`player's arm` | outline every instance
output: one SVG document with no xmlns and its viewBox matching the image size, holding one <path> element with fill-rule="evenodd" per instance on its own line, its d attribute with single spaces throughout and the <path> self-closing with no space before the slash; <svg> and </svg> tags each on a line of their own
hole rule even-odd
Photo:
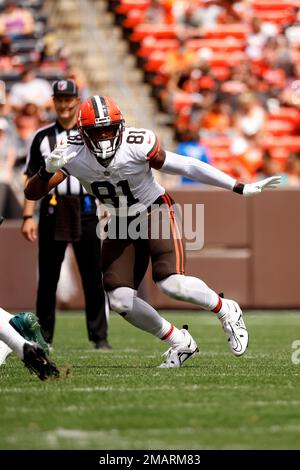
<svg viewBox="0 0 300 470">
<path fill-rule="evenodd" d="M 63 144 L 55 149 L 47 158 L 45 164 L 42 164 L 38 172 L 28 180 L 24 192 L 26 198 L 30 200 L 37 200 L 44 196 L 52 189 L 61 183 L 67 176 L 61 169 L 74 158 L 76 157 L 77 153 L 76 151 L 72 151 L 72 146 L 68 146 L 67 144 Z"/>
<path fill-rule="evenodd" d="M 54 173 L 49 173 L 41 167 L 38 173 L 37 173 L 29 179 L 25 187 L 24 191 L 25 197 L 29 200 L 37 200 L 41 198 L 46 195 L 49 191 L 60 184 L 67 176 L 60 170 Z"/>
<path fill-rule="evenodd" d="M 248 196 L 259 193 L 266 188 L 273 188 L 279 185 L 280 181 L 280 176 L 271 177 L 258 182 L 247 184 L 241 183 L 225 173 L 208 164 L 191 157 L 186 157 L 161 149 L 155 159 L 150 161 L 150 166 L 153 168 L 169 174 L 180 175 L 193 179 L 202 183 L 230 190 L 246 196 Z"/>
</svg>

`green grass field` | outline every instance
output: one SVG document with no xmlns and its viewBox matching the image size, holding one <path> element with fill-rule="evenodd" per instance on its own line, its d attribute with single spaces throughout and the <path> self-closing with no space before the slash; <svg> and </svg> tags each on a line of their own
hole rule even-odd
<svg viewBox="0 0 300 470">
<path fill-rule="evenodd" d="M 65 380 L 41 382 L 27 371 L 16 357 L 10 356 L 0 370 L 1 393 L 0 408 L 0 449 L 241 449 L 300 449 L 300 412 L 299 379 L 300 366 L 292 363 L 292 342 L 300 338 L 300 314 L 287 312 L 246 314 L 245 318 L 250 334 L 250 345 L 247 354 L 241 358 L 232 357 L 218 321 L 209 314 L 185 313 L 181 312 L 164 315 L 178 326 L 187 323 L 200 348 L 200 355 L 186 363 L 181 369 L 161 370 L 156 367 L 161 361 L 161 353 L 167 348 L 160 341 L 132 327 L 116 314 L 110 317 L 110 340 L 113 346 L 113 352 L 100 352 L 92 349 L 86 338 L 84 314 L 58 314 L 53 356 L 59 366 L 70 366 L 71 372 Z"/>
</svg>

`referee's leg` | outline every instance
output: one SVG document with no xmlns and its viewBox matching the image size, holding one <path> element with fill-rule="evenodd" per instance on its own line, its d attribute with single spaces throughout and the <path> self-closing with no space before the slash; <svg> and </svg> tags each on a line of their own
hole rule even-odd
<svg viewBox="0 0 300 470">
<path fill-rule="evenodd" d="M 96 216 L 82 218 L 82 233 L 80 241 L 73 243 L 74 252 L 78 265 L 81 276 L 85 299 L 86 320 L 89 340 L 96 344 L 107 339 L 107 332 L 108 328 L 107 321 L 105 295 L 102 280 L 101 257 L 101 245 L 100 240 L 96 234 L 96 229 L 98 222 Z"/>
<path fill-rule="evenodd" d="M 56 292 L 62 263 L 67 245 L 67 242 L 59 241 L 54 241 L 54 228 L 51 217 L 47 218 L 41 217 L 39 225 L 39 245 L 38 266 L 39 270 L 36 309 L 36 313 L 38 317 L 44 337 L 47 343 L 51 344 L 53 339 L 55 323 Z"/>
</svg>

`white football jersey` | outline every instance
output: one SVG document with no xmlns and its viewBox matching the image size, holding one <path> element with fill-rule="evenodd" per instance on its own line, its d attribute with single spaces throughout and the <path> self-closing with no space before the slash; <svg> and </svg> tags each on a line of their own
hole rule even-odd
<svg viewBox="0 0 300 470">
<path fill-rule="evenodd" d="M 129 216 L 150 206 L 160 195 L 164 194 L 165 190 L 155 179 L 149 162 L 158 156 L 160 148 L 159 140 L 151 130 L 131 127 L 126 127 L 123 133 L 122 142 L 115 155 L 107 167 L 102 165 L 84 144 L 80 134 L 68 138 L 69 145 L 66 151 L 68 155 L 75 151 L 77 154 L 74 159 L 67 163 L 62 170 L 66 174 L 75 176 L 89 193 L 95 196 L 105 205 L 112 206 L 121 214 L 120 207 L 127 207 Z"/>
</svg>

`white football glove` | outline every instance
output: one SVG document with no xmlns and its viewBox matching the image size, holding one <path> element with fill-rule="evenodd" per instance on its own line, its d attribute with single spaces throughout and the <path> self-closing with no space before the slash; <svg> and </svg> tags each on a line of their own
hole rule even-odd
<svg viewBox="0 0 300 470">
<path fill-rule="evenodd" d="M 273 176 L 257 182 L 248 184 L 245 184 L 243 191 L 243 196 L 251 196 L 262 192 L 264 189 L 269 188 L 275 188 L 279 185 L 281 180 L 281 176 Z"/>
<path fill-rule="evenodd" d="M 65 145 L 59 145 L 61 146 L 55 148 L 52 152 L 47 158 L 45 162 L 46 164 L 46 171 L 49 173 L 54 173 L 58 170 L 62 168 L 62 167 L 73 159 L 77 154 L 75 151 L 70 153 L 71 154 L 67 154 L 68 145 L 64 144 Z"/>
</svg>

